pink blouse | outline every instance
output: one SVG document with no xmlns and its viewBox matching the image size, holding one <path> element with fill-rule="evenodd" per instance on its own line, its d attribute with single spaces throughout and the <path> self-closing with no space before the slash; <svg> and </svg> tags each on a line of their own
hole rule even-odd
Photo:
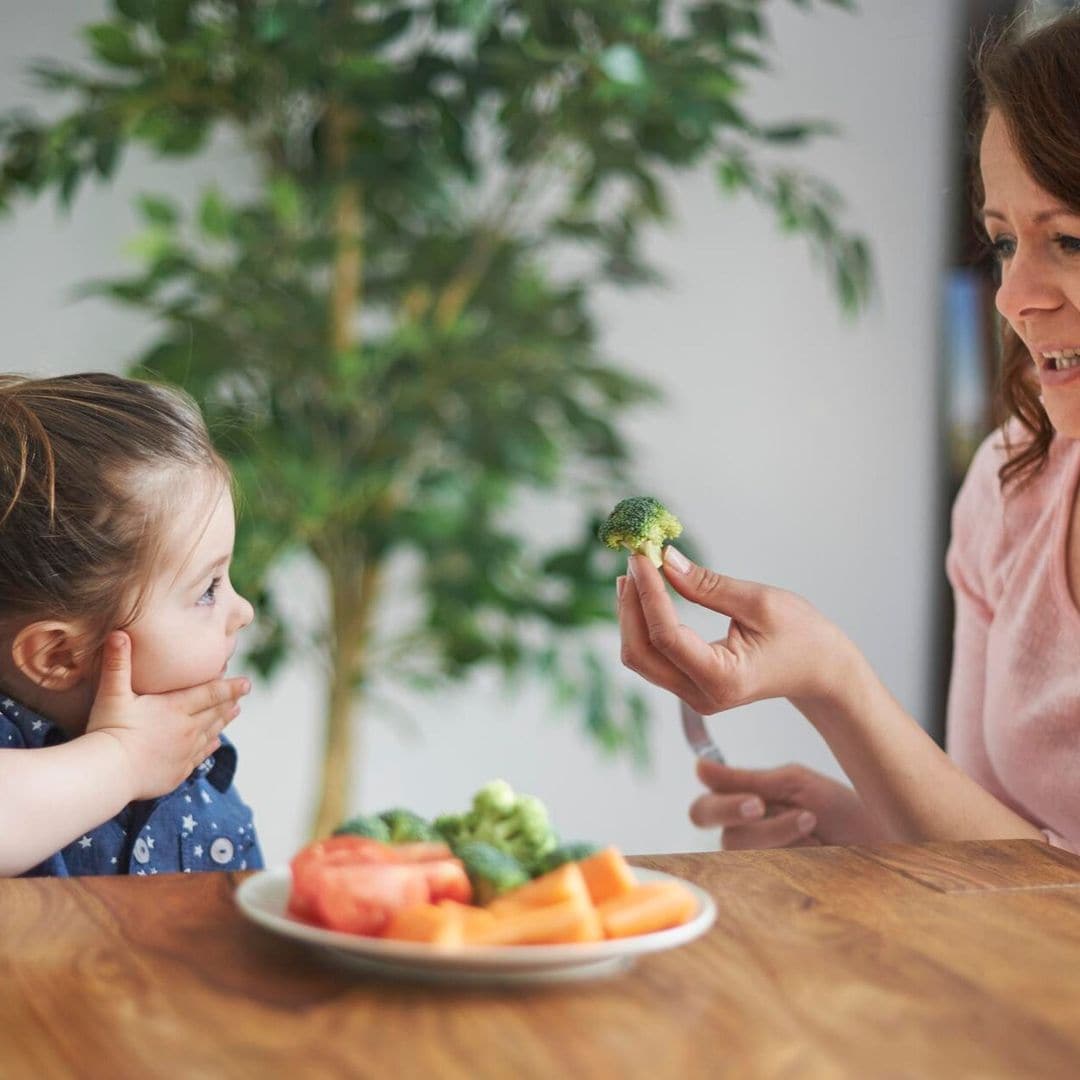
<svg viewBox="0 0 1080 1080">
<path fill-rule="evenodd" d="M 948 705 L 947 750 L 954 761 L 995 797 L 1042 830 L 1050 842 L 1073 851 L 1080 851 L 1080 612 L 1069 591 L 1066 574 L 1067 536 L 1080 470 L 1080 441 L 1055 436 L 1045 468 L 1024 485 L 1001 492 L 996 470 L 1006 460 L 1001 432 L 996 430 L 979 447 L 955 503 L 946 569 L 956 600 L 954 655 Z M 1014 444 L 1022 442 L 1022 428 L 1009 428 Z"/>
</svg>

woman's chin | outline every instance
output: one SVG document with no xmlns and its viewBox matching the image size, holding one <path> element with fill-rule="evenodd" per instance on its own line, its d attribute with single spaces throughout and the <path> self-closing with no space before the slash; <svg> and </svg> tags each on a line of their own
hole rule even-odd
<svg viewBox="0 0 1080 1080">
<path fill-rule="evenodd" d="M 1076 390 L 1071 389 L 1066 393 L 1043 390 L 1043 403 L 1055 432 L 1064 437 L 1072 439 L 1080 439 L 1080 394 Z"/>
</svg>

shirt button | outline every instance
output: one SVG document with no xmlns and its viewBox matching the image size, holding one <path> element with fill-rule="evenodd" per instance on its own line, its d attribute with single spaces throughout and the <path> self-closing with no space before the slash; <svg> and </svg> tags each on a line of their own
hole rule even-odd
<svg viewBox="0 0 1080 1080">
<path fill-rule="evenodd" d="M 210 855 L 212 860 L 216 863 L 221 864 L 225 864 L 232 860 L 234 853 L 234 845 L 227 837 L 218 837 L 212 843 L 210 849 Z"/>
<path fill-rule="evenodd" d="M 133 855 L 136 861 L 141 864 L 146 864 L 150 858 L 150 849 L 144 837 L 138 837 L 133 846 Z"/>
</svg>

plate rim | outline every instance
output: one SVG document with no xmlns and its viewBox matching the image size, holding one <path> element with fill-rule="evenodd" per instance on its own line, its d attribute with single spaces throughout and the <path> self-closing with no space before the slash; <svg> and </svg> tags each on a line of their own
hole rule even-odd
<svg viewBox="0 0 1080 1080">
<path fill-rule="evenodd" d="M 639 882 L 672 880 L 691 890 L 699 906 L 693 918 L 681 925 L 652 933 L 596 942 L 541 945 L 474 945 L 446 948 L 419 942 L 397 941 L 333 931 L 300 922 L 268 908 L 263 892 L 291 884 L 291 872 L 287 864 L 256 871 L 238 885 L 233 897 L 242 914 L 256 924 L 283 937 L 332 952 L 415 968 L 460 968 L 463 972 L 483 969 L 536 970 L 594 964 L 656 952 L 683 945 L 705 934 L 716 921 L 716 905 L 709 893 L 696 884 L 673 874 L 647 867 L 633 867 Z"/>
</svg>

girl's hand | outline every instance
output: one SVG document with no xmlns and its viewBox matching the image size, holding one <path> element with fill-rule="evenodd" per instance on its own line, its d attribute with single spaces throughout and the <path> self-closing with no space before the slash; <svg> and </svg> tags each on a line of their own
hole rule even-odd
<svg viewBox="0 0 1080 1080">
<path fill-rule="evenodd" d="M 136 695 L 131 688 L 130 638 L 122 631 L 110 634 L 104 645 L 101 676 L 86 733 L 105 733 L 117 740 L 126 760 L 132 784 L 132 800 L 153 798 L 174 790 L 200 764 L 221 745 L 219 737 L 224 727 L 240 713 L 238 699 L 249 691 L 251 685 L 245 678 L 219 679 L 190 688 L 161 695 Z"/>
<path fill-rule="evenodd" d="M 793 593 L 752 582 L 729 578 L 693 564 L 669 545 L 665 550 L 665 577 L 684 598 L 731 618 L 726 638 L 709 643 L 680 622 L 662 576 L 645 556 L 631 555 L 628 576 L 619 579 L 619 613 L 623 663 L 653 683 L 672 691 L 704 716 L 766 698 L 785 697 L 796 703 L 827 703 L 842 691 L 848 672 L 859 656 L 851 642 L 807 601 Z"/>
<path fill-rule="evenodd" d="M 698 776 L 711 791 L 691 803 L 690 818 L 699 827 L 722 827 L 722 848 L 729 850 L 834 844 L 842 845 L 883 843 L 888 839 L 883 829 L 875 824 L 854 789 L 798 764 L 767 770 L 737 769 L 700 759 L 697 768 Z"/>
</svg>

